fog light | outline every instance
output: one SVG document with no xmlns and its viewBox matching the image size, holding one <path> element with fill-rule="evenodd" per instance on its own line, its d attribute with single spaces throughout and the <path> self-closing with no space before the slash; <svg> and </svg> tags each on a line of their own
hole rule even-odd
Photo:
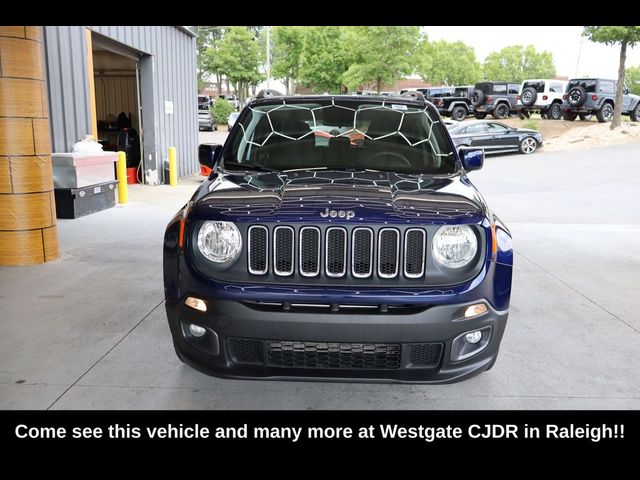
<svg viewBox="0 0 640 480">
<path fill-rule="evenodd" d="M 482 332 L 478 330 L 472 332 L 470 332 L 465 335 L 465 339 L 467 343 L 473 344 L 477 344 L 482 338 Z"/>
<path fill-rule="evenodd" d="M 207 311 L 207 307 L 205 302 L 202 300 L 198 298 L 192 297 L 187 297 L 184 303 L 188 306 L 192 308 L 200 311 L 205 312 Z"/>
<path fill-rule="evenodd" d="M 189 330 L 191 334 L 195 337 L 200 337 L 204 336 L 206 332 L 205 328 L 198 326 L 194 324 L 190 324 L 189 326 Z"/>
<path fill-rule="evenodd" d="M 487 312 L 487 306 L 483 303 L 478 303 L 480 304 L 475 304 L 468 307 L 466 309 L 464 313 L 464 317 L 467 318 L 478 316 L 483 314 Z M 475 342 L 470 342 L 473 343 L 477 343 Z"/>
</svg>

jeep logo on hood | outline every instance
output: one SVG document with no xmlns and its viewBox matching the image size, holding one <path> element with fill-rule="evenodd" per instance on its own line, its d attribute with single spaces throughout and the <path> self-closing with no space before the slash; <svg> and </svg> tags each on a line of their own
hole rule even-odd
<svg viewBox="0 0 640 480">
<path fill-rule="evenodd" d="M 327 207 L 324 212 L 320 212 L 320 216 L 324 218 L 330 217 L 335 219 L 336 217 L 341 218 L 351 219 L 355 217 L 355 212 L 352 210 L 331 210 Z"/>
</svg>

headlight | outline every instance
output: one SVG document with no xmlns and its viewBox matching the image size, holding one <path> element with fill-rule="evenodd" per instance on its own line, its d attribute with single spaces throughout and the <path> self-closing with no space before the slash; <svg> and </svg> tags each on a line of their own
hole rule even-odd
<svg viewBox="0 0 640 480">
<path fill-rule="evenodd" d="M 471 227 L 463 225 L 457 226 L 442 226 L 436 233 L 432 242 L 432 252 L 435 259 L 440 265 L 450 268 L 460 268 L 465 266 L 472 261 L 476 254 L 477 250 L 477 239 Z"/>
<path fill-rule="evenodd" d="M 209 260 L 216 263 L 227 263 L 236 260 L 242 248 L 242 241 L 240 233 L 237 227 L 232 222 L 218 221 L 206 221 L 201 225 L 198 235 L 198 247 L 203 256 Z"/>
</svg>

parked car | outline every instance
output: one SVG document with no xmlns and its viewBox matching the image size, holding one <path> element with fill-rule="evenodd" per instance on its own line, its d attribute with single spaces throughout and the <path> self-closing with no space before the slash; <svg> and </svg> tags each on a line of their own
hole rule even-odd
<svg viewBox="0 0 640 480">
<path fill-rule="evenodd" d="M 198 95 L 198 120 L 199 130 L 204 129 L 210 131 L 217 130 L 217 124 L 211 110 L 212 101 L 210 97 L 206 95 Z"/>
<path fill-rule="evenodd" d="M 510 114 L 514 114 L 518 113 L 517 98 L 519 94 L 520 84 L 508 82 L 481 82 L 475 84 L 474 90 L 471 94 L 471 101 L 474 108 L 474 116 L 478 119 L 484 119 L 487 114 L 492 114 L 493 118 L 502 119 L 507 118 Z"/>
<path fill-rule="evenodd" d="M 471 122 L 465 122 L 449 129 L 449 132 L 456 146 L 474 147 L 481 148 L 487 153 L 500 153 L 512 151 L 518 151 L 524 154 L 530 154 L 536 151 L 543 143 L 543 137 L 541 133 L 535 130 L 520 128 L 515 128 L 499 122 L 493 121 L 475 121 Z"/>
<path fill-rule="evenodd" d="M 232 94 L 222 94 L 217 97 L 219 98 L 225 99 L 228 101 L 234 106 L 235 110 L 239 110 L 240 108 L 240 103 L 236 95 Z"/>
<path fill-rule="evenodd" d="M 464 120 L 469 114 L 473 113 L 474 107 L 470 99 L 470 96 L 474 88 L 473 86 L 461 86 L 453 88 L 450 96 L 445 96 L 438 98 L 434 98 L 433 102 L 442 116 L 448 116 L 455 120 L 460 121 Z"/>
<path fill-rule="evenodd" d="M 564 120 L 574 121 L 578 115 L 584 120 L 586 115 L 595 114 L 598 122 L 602 123 L 611 121 L 613 117 L 617 84 L 615 80 L 596 78 L 583 78 L 579 79 L 571 79 L 568 84 L 566 93 L 563 97 L 563 116 Z M 623 114 L 629 115 L 632 121 L 637 121 L 640 117 L 640 96 L 629 93 L 625 85 L 621 110 Z"/>
<path fill-rule="evenodd" d="M 229 115 L 227 125 L 228 123 L 228 131 L 232 131 L 231 130 L 237 119 L 240 114 L 240 112 L 231 112 Z"/>
<path fill-rule="evenodd" d="M 510 233 L 470 181 L 468 173 L 483 166 L 484 152 L 473 148 L 456 149 L 435 108 L 423 99 L 317 95 L 257 99 L 240 116 L 224 145 L 201 145 L 200 160 L 214 171 L 170 222 L 164 236 L 164 280 L 167 315 L 178 358 L 198 369 L 219 376 L 253 378 L 321 378 L 433 383 L 459 381 L 491 368 L 496 360 L 509 309 L 513 253 Z M 352 143 L 346 134 L 355 126 L 363 135 L 363 141 Z M 332 138 L 312 134 L 318 128 Z"/>
<path fill-rule="evenodd" d="M 544 117 L 555 120 L 561 120 L 563 111 L 562 106 L 563 98 L 568 82 L 566 81 L 551 79 L 533 79 L 522 82 L 517 104 L 519 107 L 519 111 L 527 115 L 533 112 L 538 112 Z"/>
</svg>

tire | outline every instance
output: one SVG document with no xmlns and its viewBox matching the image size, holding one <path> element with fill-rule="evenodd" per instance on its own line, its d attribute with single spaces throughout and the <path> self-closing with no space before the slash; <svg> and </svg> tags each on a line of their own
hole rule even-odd
<svg viewBox="0 0 640 480">
<path fill-rule="evenodd" d="M 526 87 L 522 92 L 520 98 L 522 104 L 527 107 L 534 105 L 537 98 L 537 91 L 532 87 Z"/>
<path fill-rule="evenodd" d="M 457 107 L 454 107 L 451 113 L 451 118 L 457 121 L 461 121 L 465 119 L 467 115 L 467 111 L 465 107 L 459 106 L 455 106 Z"/>
<path fill-rule="evenodd" d="M 580 120 L 583 121 L 590 121 L 592 117 L 592 114 L 590 114 L 580 113 L 579 116 Z"/>
<path fill-rule="evenodd" d="M 562 118 L 567 121 L 573 121 L 577 118 L 578 114 L 576 112 L 566 111 L 567 112 L 563 112 L 563 114 Z"/>
<path fill-rule="evenodd" d="M 631 121 L 636 122 L 640 121 L 640 102 L 638 102 L 635 108 L 630 113 L 630 117 Z"/>
<path fill-rule="evenodd" d="M 521 140 L 519 149 L 522 154 L 529 154 L 533 153 L 537 150 L 538 144 L 535 138 L 529 136 L 524 138 Z"/>
<path fill-rule="evenodd" d="M 587 96 L 585 89 L 581 86 L 577 86 L 570 89 L 567 93 L 567 101 L 571 107 L 580 107 L 585 103 Z"/>
<path fill-rule="evenodd" d="M 613 119 L 614 106 L 609 103 L 605 103 L 596 113 L 596 117 L 599 123 L 604 123 L 609 122 Z"/>
<path fill-rule="evenodd" d="M 550 119 L 555 120 L 559 120 L 563 118 L 563 114 L 561 104 L 556 102 L 557 103 L 554 103 L 548 108 L 547 113 L 547 117 Z"/>
<path fill-rule="evenodd" d="M 474 106 L 478 106 L 482 104 L 484 100 L 485 96 L 483 91 L 478 89 L 477 89 L 472 92 L 470 99 L 471 101 Z"/>
<path fill-rule="evenodd" d="M 482 112 L 480 112 L 474 111 L 474 116 L 475 118 L 480 120 L 486 118 L 487 114 L 488 113 Z"/>
<path fill-rule="evenodd" d="M 493 117 L 497 119 L 506 119 L 509 115 L 510 111 L 509 106 L 504 103 L 499 103 L 495 108 L 492 114 Z"/>
</svg>

